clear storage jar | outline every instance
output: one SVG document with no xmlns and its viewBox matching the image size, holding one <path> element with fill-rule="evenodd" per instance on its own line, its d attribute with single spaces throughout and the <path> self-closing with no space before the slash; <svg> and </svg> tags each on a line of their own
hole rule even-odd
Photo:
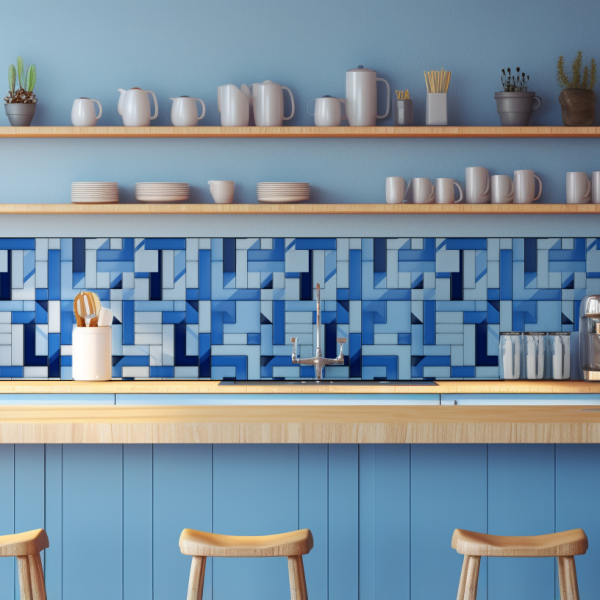
<svg viewBox="0 0 600 600">
<path fill-rule="evenodd" d="M 566 332 L 554 332 L 547 334 L 547 341 L 546 348 L 548 356 L 547 364 L 549 370 L 548 379 L 563 380 L 570 379 L 570 333 Z"/>
<path fill-rule="evenodd" d="M 522 334 L 519 332 L 503 332 L 500 334 L 499 349 L 499 373 L 500 379 L 509 380 L 517 380 L 521 378 L 522 351 Z"/>
<path fill-rule="evenodd" d="M 546 354 L 545 350 L 546 342 L 546 333 L 531 332 L 523 334 L 523 343 L 524 347 L 523 356 L 523 360 L 525 379 L 532 380 L 544 379 L 545 373 L 545 360 Z"/>
</svg>

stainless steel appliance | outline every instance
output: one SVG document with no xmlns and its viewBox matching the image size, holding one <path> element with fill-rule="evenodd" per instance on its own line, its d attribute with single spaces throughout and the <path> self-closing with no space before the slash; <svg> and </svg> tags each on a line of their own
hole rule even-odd
<svg viewBox="0 0 600 600">
<path fill-rule="evenodd" d="M 583 297 L 580 307 L 579 335 L 580 353 L 580 362 L 583 373 L 583 380 L 600 380 L 600 295 L 591 295 Z"/>
</svg>

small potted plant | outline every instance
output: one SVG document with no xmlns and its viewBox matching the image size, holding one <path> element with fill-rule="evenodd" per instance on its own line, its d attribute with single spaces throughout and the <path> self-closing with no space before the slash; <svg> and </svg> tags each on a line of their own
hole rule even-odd
<svg viewBox="0 0 600 600">
<path fill-rule="evenodd" d="M 29 126 L 34 116 L 37 100 L 36 96 L 33 92 L 36 81 L 36 70 L 35 65 L 31 65 L 25 71 L 22 58 L 19 56 L 17 62 L 17 69 L 14 65 L 10 65 L 8 73 L 9 87 L 9 91 L 5 99 L 5 112 L 12 126 Z M 15 89 L 18 76 L 19 89 Z"/>
<path fill-rule="evenodd" d="M 502 69 L 501 82 L 503 87 L 503 91 L 494 93 L 497 104 L 497 111 L 499 115 L 502 126 L 528 126 L 532 112 L 539 109 L 542 105 L 542 101 L 540 97 L 536 96 L 534 92 L 528 92 L 528 86 L 530 77 L 520 70 L 520 66 L 516 68 L 516 76 L 512 73 L 510 68 L 506 69 Z"/>
<path fill-rule="evenodd" d="M 559 96 L 563 122 L 564 126 L 590 126 L 594 123 L 596 97 L 593 90 L 595 86 L 597 77 L 597 62 L 592 58 L 589 67 L 585 64 L 582 77 L 581 69 L 584 58 L 580 49 L 572 65 L 573 78 L 570 82 L 564 71 L 564 56 L 559 56 L 557 75 L 558 83 L 563 89 Z"/>
</svg>

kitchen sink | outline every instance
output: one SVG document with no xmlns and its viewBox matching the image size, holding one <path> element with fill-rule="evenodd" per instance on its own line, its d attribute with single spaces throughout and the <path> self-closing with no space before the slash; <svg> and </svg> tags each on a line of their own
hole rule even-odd
<svg viewBox="0 0 600 600">
<path fill-rule="evenodd" d="M 423 381 L 419 380 L 415 381 L 407 380 L 390 381 L 386 380 L 336 380 L 324 379 L 320 380 L 310 379 L 300 380 L 226 380 L 219 383 L 220 386 L 242 386 L 246 387 L 257 386 L 327 386 L 331 385 L 340 386 L 393 386 L 437 386 L 438 384 L 434 381 Z"/>
</svg>

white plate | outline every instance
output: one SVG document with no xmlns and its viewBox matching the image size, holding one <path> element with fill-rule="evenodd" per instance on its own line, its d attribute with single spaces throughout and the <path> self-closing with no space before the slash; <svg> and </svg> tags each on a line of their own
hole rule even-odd
<svg viewBox="0 0 600 600">
<path fill-rule="evenodd" d="M 291 196 L 285 197 L 276 197 L 274 196 L 269 198 L 258 198 L 259 202 L 268 203 L 291 203 L 305 201 L 310 199 L 310 196 L 289 197 Z"/>
<path fill-rule="evenodd" d="M 113 199 L 93 199 L 88 200 L 81 198 L 79 199 L 72 199 L 71 203 L 78 204 L 98 204 L 119 203 L 119 198 Z"/>
<path fill-rule="evenodd" d="M 72 182 L 73 187 L 74 186 L 91 186 L 89 185 L 95 186 L 99 185 L 100 186 L 116 186 L 119 184 L 116 182 Z"/>
<path fill-rule="evenodd" d="M 143 202 L 177 202 L 184 201 L 188 199 L 188 197 L 156 196 L 152 198 L 140 197 L 136 196 L 136 200 Z"/>
<path fill-rule="evenodd" d="M 258 182 L 258 185 L 310 185 L 309 183 L 299 182 Z"/>
</svg>

